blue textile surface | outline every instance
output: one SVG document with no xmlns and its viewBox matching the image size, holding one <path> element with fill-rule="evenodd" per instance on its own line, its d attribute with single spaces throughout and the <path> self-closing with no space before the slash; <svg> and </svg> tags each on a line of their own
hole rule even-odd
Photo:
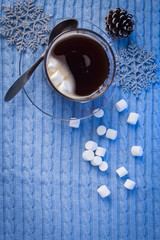
<svg viewBox="0 0 160 240">
<path fill-rule="evenodd" d="M 138 100 L 133 94 L 124 94 L 122 90 L 118 88 L 113 100 L 111 110 L 105 109 L 105 115 L 103 119 L 90 118 L 82 121 L 79 129 L 73 129 L 68 127 L 66 122 L 54 120 L 38 111 L 29 101 L 22 90 L 10 104 L 3 101 L 5 93 L 8 88 L 18 76 L 19 60 L 19 54 L 14 46 L 7 46 L 7 39 L 0 37 L 0 44 L 1 57 L 0 62 L 0 111 L 1 115 L 0 122 L 0 220 L 0 240 L 52 240 L 160 240 L 160 85 L 156 83 L 148 92 L 143 91 Z M 154 0 L 116 0 L 36 0 L 35 5 L 43 5 L 44 11 L 53 14 L 53 18 L 66 17 L 75 17 L 84 18 L 93 22 L 104 29 L 105 25 L 104 18 L 107 14 L 109 9 L 113 9 L 118 6 L 125 8 L 135 16 L 135 30 L 130 38 L 117 42 L 117 47 L 126 47 L 131 42 L 135 43 L 140 47 L 146 47 L 148 51 L 156 52 L 159 58 L 160 48 L 160 0 Z M 94 140 L 108 149 L 105 159 L 109 165 L 108 171 L 104 173 L 82 160 L 81 156 L 85 142 L 89 139 Z M 102 137 L 98 137 L 96 133 L 96 127 L 102 124 L 118 130 L 118 138 L 115 142 L 111 142 Z M 115 172 L 121 165 L 125 166 L 129 173 L 129 177 L 137 183 L 134 191 L 128 191 L 123 187 L 124 179 L 120 179 Z M 129 111 L 139 112 L 141 115 L 137 126 L 127 126 L 126 121 Z M 129 110 L 120 114 L 115 110 L 114 103 L 121 98 L 125 98 L 129 105 Z M 95 192 L 101 184 L 106 184 L 112 193 L 108 199 L 103 199 Z M 130 151 L 131 145 L 140 145 L 145 149 L 142 159 L 132 157 Z M 13 5 L 14 1 L 1 0 L 1 16 L 4 16 L 2 4 Z"/>
</svg>

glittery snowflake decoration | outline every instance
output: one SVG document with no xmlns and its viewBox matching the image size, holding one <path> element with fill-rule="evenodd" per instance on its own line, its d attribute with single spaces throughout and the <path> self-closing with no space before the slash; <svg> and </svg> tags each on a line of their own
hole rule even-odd
<svg viewBox="0 0 160 240">
<path fill-rule="evenodd" d="M 150 85 L 153 83 L 158 82 L 158 80 L 156 76 L 157 64 L 154 62 L 156 61 L 155 57 L 156 56 L 151 53 L 147 53 L 147 52 L 144 48 L 140 49 L 135 45 L 129 45 L 128 49 L 120 49 L 119 54 L 119 56 L 117 74 L 114 81 L 113 85 L 120 86 L 122 86 L 123 90 L 126 91 L 131 91 L 137 98 L 144 88 L 146 91 L 150 89 Z"/>
<path fill-rule="evenodd" d="M 37 48 L 38 43 L 39 44 L 44 45 L 42 44 L 47 44 L 47 39 L 46 35 L 50 30 L 48 26 L 48 22 L 50 21 L 50 17 L 48 14 L 44 14 L 42 8 L 40 7 L 36 7 L 34 6 L 34 2 L 29 0 L 24 0 L 24 2 L 23 3 L 19 2 L 16 3 L 12 6 L 7 6 L 3 5 L 4 11 L 6 15 L 7 16 L 3 18 L 2 17 L 1 22 L 3 26 L 1 30 L 1 34 L 6 37 L 8 37 L 8 44 L 10 45 L 15 44 L 20 53 L 22 49 L 26 49 L 28 45 L 34 52 Z"/>
</svg>

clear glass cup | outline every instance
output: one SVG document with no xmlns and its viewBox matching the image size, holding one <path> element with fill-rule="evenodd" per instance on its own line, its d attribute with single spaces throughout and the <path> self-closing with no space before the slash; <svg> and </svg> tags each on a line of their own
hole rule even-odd
<svg viewBox="0 0 160 240">
<path fill-rule="evenodd" d="M 27 97 L 33 105 L 35 107 L 40 111 L 46 115 L 55 119 L 68 121 L 72 118 L 80 119 L 84 119 L 89 117 L 93 115 L 93 110 L 105 108 L 109 108 L 111 100 L 114 95 L 115 86 L 112 84 L 115 72 L 117 59 L 118 57 L 115 50 L 113 41 L 107 36 L 106 32 L 94 24 L 82 19 L 78 19 L 79 25 L 79 31 L 85 31 L 90 34 L 92 34 L 97 37 L 106 50 L 111 63 L 110 65 L 111 67 L 109 77 L 102 88 L 97 91 L 95 95 L 85 101 L 74 101 L 58 93 L 54 88 L 49 86 L 47 77 L 45 72 L 44 63 L 42 62 L 38 67 L 29 80 L 23 89 Z M 31 48 L 27 48 L 26 51 L 22 51 L 20 56 L 19 67 L 19 75 L 26 71 L 39 57 L 45 50 L 46 46 L 37 45 L 39 46 L 36 52 L 32 52 Z M 59 21 L 65 20 L 64 19 L 59 19 L 53 20 L 53 28 Z"/>
</svg>

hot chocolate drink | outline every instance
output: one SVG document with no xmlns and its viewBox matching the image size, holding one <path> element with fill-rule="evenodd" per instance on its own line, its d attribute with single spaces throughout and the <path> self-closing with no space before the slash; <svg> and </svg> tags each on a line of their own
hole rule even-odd
<svg viewBox="0 0 160 240">
<path fill-rule="evenodd" d="M 53 43 L 48 53 L 46 63 L 48 76 L 51 84 L 61 93 L 66 96 L 74 100 L 82 99 L 82 100 L 98 91 L 104 84 L 107 80 L 109 74 L 110 66 L 109 59 L 103 45 L 95 38 L 88 34 L 84 34 L 72 31 L 74 32 L 65 33 L 56 40 Z"/>
</svg>

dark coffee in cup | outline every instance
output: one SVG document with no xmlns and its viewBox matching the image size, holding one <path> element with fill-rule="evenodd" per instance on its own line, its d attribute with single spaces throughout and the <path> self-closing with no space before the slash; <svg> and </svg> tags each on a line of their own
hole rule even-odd
<svg viewBox="0 0 160 240">
<path fill-rule="evenodd" d="M 46 62 L 47 75 L 52 86 L 59 92 L 63 95 L 73 100 L 83 101 L 87 100 L 94 95 L 97 97 L 97 92 L 101 92 L 101 90 L 104 86 L 108 78 L 110 70 L 110 61 L 106 50 L 101 42 L 91 35 L 80 32 L 77 30 L 74 31 L 66 32 L 56 39 L 52 44 L 48 52 Z"/>
</svg>

